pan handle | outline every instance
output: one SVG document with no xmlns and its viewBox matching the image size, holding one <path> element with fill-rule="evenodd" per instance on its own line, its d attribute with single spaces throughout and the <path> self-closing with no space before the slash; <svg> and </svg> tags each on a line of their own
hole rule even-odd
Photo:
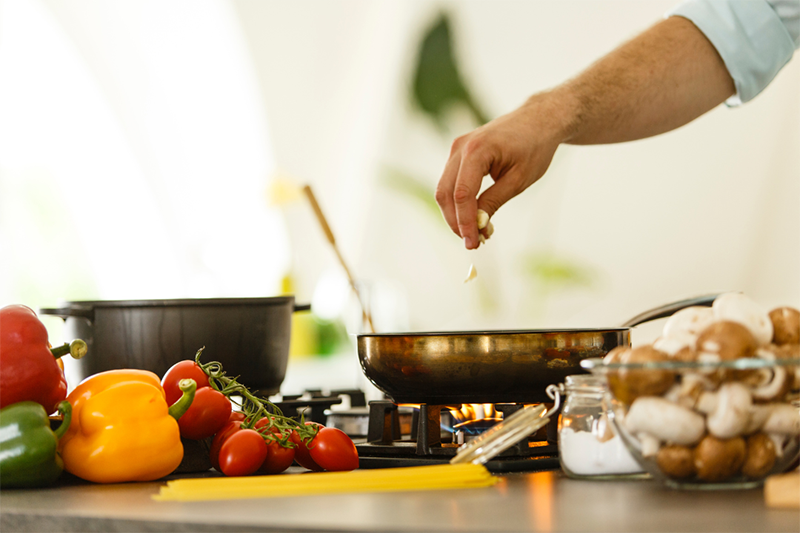
<svg viewBox="0 0 800 533">
<path fill-rule="evenodd" d="M 308 304 L 294 304 L 293 312 L 308 311 L 312 310 L 311 309 L 311 305 L 310 303 Z"/>
<path fill-rule="evenodd" d="M 39 314 L 56 316 L 65 320 L 70 317 L 77 317 L 86 319 L 92 322 L 94 318 L 94 309 L 89 307 L 77 307 L 69 306 L 71 307 L 55 308 L 39 308 Z"/>
<path fill-rule="evenodd" d="M 716 293 L 683 300 L 663 305 L 653 309 L 644 312 L 625 322 L 621 327 L 633 327 L 656 319 L 670 316 L 676 312 L 685 308 L 695 306 L 699 306 L 710 307 L 714 300 L 722 293 Z"/>
</svg>

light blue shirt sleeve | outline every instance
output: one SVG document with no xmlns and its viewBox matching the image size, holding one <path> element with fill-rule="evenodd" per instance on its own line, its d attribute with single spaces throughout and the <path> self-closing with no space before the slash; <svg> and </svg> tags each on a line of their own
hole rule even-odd
<svg viewBox="0 0 800 533">
<path fill-rule="evenodd" d="M 800 47 L 800 0 L 687 0 L 665 15 L 668 16 L 681 16 L 690 20 L 702 31 L 719 53 L 735 84 L 736 94 L 727 100 L 728 106 L 736 106 L 751 100 L 765 88 L 792 57 L 794 50 Z"/>
</svg>

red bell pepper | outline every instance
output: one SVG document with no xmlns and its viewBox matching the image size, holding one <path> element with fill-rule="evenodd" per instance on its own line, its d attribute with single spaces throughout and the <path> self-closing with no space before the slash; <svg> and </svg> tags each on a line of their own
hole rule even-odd
<svg viewBox="0 0 800 533">
<path fill-rule="evenodd" d="M 82 341 L 74 341 L 70 344 L 50 349 L 47 330 L 33 310 L 23 305 L 10 305 L 0 309 L 0 408 L 23 401 L 32 401 L 41 404 L 48 414 L 54 412 L 60 402 L 66 400 L 67 386 L 65 375 L 58 364 L 58 358 L 70 352 L 74 357 L 82 357 L 86 352 L 86 344 Z"/>
</svg>

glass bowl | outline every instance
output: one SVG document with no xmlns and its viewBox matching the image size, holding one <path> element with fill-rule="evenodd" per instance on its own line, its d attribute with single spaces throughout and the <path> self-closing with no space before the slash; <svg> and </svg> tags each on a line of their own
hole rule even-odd
<svg viewBox="0 0 800 533">
<path fill-rule="evenodd" d="M 594 374 L 606 378 L 608 386 L 605 400 L 608 420 L 636 461 L 654 478 L 673 488 L 690 489 L 720 489 L 751 488 L 760 486 L 769 475 L 786 471 L 800 456 L 800 404 L 797 397 L 800 384 L 800 357 L 786 359 L 746 358 L 721 362 L 694 362 L 670 361 L 639 363 L 607 363 L 602 359 L 585 359 L 581 365 Z"/>
</svg>

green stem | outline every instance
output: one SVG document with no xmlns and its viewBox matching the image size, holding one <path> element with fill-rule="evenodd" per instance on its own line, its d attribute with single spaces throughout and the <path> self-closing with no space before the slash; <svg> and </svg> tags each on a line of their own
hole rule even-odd
<svg viewBox="0 0 800 533">
<path fill-rule="evenodd" d="M 63 357 L 65 355 L 70 354 L 75 359 L 79 359 L 85 356 L 88 350 L 87 344 L 82 339 L 75 339 L 70 343 L 66 343 L 60 346 L 49 349 L 56 359 Z"/>
<path fill-rule="evenodd" d="M 285 447 L 293 447 L 288 440 L 293 430 L 304 440 L 313 438 L 317 431 L 315 427 L 302 424 L 292 418 L 284 416 L 281 410 L 274 404 L 265 399 L 257 397 L 244 385 L 238 382 L 236 378 L 227 377 L 221 364 L 215 361 L 207 363 L 200 363 L 200 357 L 205 347 L 198 349 L 195 360 L 198 365 L 208 377 L 210 386 L 229 398 L 235 395 L 241 396 L 242 400 L 240 406 L 246 418 L 240 427 L 244 429 L 253 428 L 261 418 L 268 417 L 270 422 L 258 430 L 267 441 L 276 441 Z M 279 433 L 273 433 L 273 429 Z"/>
<path fill-rule="evenodd" d="M 178 384 L 179 388 L 183 393 L 181 397 L 173 404 L 169 407 L 168 411 L 170 416 L 177 420 L 189 409 L 193 401 L 197 387 L 196 382 L 192 379 L 181 379 Z"/>
<path fill-rule="evenodd" d="M 70 403 L 66 400 L 58 403 L 58 411 L 62 416 L 62 422 L 60 426 L 54 431 L 55 436 L 60 440 L 62 436 L 66 433 L 70 425 L 72 412 L 72 407 Z"/>
</svg>

